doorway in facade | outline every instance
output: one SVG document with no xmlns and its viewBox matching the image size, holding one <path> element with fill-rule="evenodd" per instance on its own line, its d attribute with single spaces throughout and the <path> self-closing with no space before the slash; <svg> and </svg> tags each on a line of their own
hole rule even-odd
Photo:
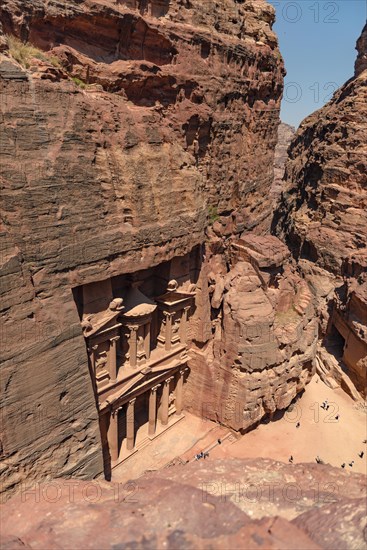
<svg viewBox="0 0 367 550">
<path fill-rule="evenodd" d="M 120 457 L 121 455 L 123 446 L 124 446 L 126 450 L 127 425 L 126 427 L 127 419 L 127 406 L 126 403 L 118 413 L 118 452 Z"/>
<path fill-rule="evenodd" d="M 148 436 L 149 420 L 149 392 L 145 392 L 137 397 L 135 408 L 135 417 L 134 421 L 135 433 L 135 446 L 139 446 Z"/>
</svg>

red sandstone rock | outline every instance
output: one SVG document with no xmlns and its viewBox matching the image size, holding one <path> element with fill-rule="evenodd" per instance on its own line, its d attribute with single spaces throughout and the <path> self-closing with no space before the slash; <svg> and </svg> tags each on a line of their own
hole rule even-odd
<svg viewBox="0 0 367 550">
<path fill-rule="evenodd" d="M 1 32 L 22 38 L 41 50 L 26 69 L 15 62 L 2 34 L 0 67 L 1 85 L 2 246 L 1 265 L 2 321 L 1 337 L 3 424 L 3 491 L 11 490 L 23 480 L 48 475 L 92 477 L 103 470 L 97 410 L 88 371 L 87 355 L 72 288 L 153 267 L 186 255 L 205 240 L 209 203 L 221 214 L 241 210 L 243 216 L 230 222 L 225 232 L 269 224 L 270 201 L 266 198 L 271 183 L 283 74 L 276 38 L 271 29 L 275 10 L 262 0 L 240 3 L 227 0 L 214 9 L 210 3 L 173 1 L 46 1 L 3 0 L 0 7 Z M 212 335 L 206 273 L 198 279 L 197 315 L 190 330 L 192 338 L 205 343 Z M 195 271 L 200 270 L 201 260 L 195 253 Z M 183 280 L 190 275 L 183 269 L 177 274 Z"/>
<path fill-rule="evenodd" d="M 294 127 L 284 123 L 280 123 L 278 130 L 278 141 L 275 149 L 274 166 L 274 181 L 271 190 L 271 194 L 276 208 L 284 185 L 283 181 L 285 169 L 285 165 L 288 158 L 288 149 L 295 134 L 296 130 Z"/>
<path fill-rule="evenodd" d="M 221 423 L 236 430 L 246 430 L 254 426 L 266 416 L 272 417 L 277 410 L 285 409 L 310 380 L 316 368 L 314 360 L 316 352 L 317 334 L 313 295 L 307 283 L 300 278 L 289 257 L 289 250 L 278 238 L 270 236 L 262 237 L 245 232 L 240 240 L 224 245 L 224 252 L 207 257 L 210 272 L 213 340 L 207 339 L 205 346 L 196 346 L 194 341 L 191 351 L 191 374 L 187 381 L 186 396 L 186 406 L 193 412 Z M 231 256 L 231 269 L 227 272 L 225 259 Z"/>
<path fill-rule="evenodd" d="M 344 274 L 344 263 L 353 252 L 361 251 L 367 246 L 366 239 L 366 183 L 365 146 L 367 139 L 365 125 L 361 123 L 366 116 L 366 73 L 363 65 L 358 62 L 366 57 L 366 27 L 358 43 L 359 52 L 355 76 L 338 91 L 327 105 L 303 121 L 289 150 L 289 161 L 286 168 L 285 189 L 282 206 L 279 213 L 282 217 L 279 226 L 297 257 L 304 257 L 335 274 Z"/>
<path fill-rule="evenodd" d="M 22 492 L 2 507 L 2 548 L 70 549 L 131 547 L 138 548 L 219 548 L 279 549 L 357 548 L 363 539 L 365 520 L 361 514 L 363 510 L 362 497 L 365 493 L 365 476 L 340 471 L 331 467 L 313 464 L 287 465 L 264 459 L 252 460 L 208 461 L 173 467 L 147 475 L 125 485 L 91 482 L 55 480 L 32 487 L 22 487 Z M 346 528 L 342 528 L 342 514 L 350 511 L 354 519 Z"/>
<path fill-rule="evenodd" d="M 355 75 L 357 76 L 363 72 L 367 69 L 367 24 L 365 26 L 359 39 L 358 38 L 357 47 L 358 55 L 355 66 Z"/>
<path fill-rule="evenodd" d="M 366 25 L 357 44 L 358 54 L 354 77 L 335 93 L 331 101 L 321 109 L 303 121 L 289 149 L 289 160 L 287 164 L 282 200 L 274 222 L 278 236 L 283 236 L 297 259 L 301 259 L 302 269 L 318 297 L 318 312 L 321 322 L 321 334 L 326 337 L 324 345 L 331 349 L 340 369 L 346 369 L 358 390 L 365 395 L 367 378 L 367 303 L 365 297 L 356 299 L 356 293 L 365 294 L 362 290 L 366 286 L 367 228 L 367 170 L 366 155 L 367 131 L 365 121 L 367 117 L 367 95 L 366 36 Z M 331 376 L 334 369 L 328 367 L 328 360 L 323 366 L 323 371 Z"/>
<path fill-rule="evenodd" d="M 336 504 L 330 504 L 319 509 L 311 510 L 297 517 L 292 523 L 303 529 L 315 543 L 327 548 L 332 548 L 336 550 L 353 549 L 358 549 L 366 547 L 367 540 L 366 503 L 366 498 L 354 499 Z"/>
</svg>

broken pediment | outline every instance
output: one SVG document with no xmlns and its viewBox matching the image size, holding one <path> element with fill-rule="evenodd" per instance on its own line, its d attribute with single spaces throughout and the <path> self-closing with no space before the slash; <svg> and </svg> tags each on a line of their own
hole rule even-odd
<svg viewBox="0 0 367 550">
<path fill-rule="evenodd" d="M 150 315 L 156 310 L 157 306 L 154 301 L 144 295 L 138 288 L 132 287 L 128 292 L 126 298 L 124 302 L 124 311 L 123 316 L 125 319 L 129 319 L 133 320 L 148 315 Z"/>
<path fill-rule="evenodd" d="M 85 337 L 90 337 L 103 332 L 115 326 L 117 322 L 117 318 L 121 313 L 124 308 L 122 298 L 116 298 L 111 301 L 107 309 L 96 313 L 83 313 L 81 325 L 82 325 L 83 333 Z"/>
</svg>

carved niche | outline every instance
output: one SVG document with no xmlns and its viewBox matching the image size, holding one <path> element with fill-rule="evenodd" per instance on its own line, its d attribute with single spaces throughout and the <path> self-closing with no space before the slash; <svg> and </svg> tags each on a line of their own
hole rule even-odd
<svg viewBox="0 0 367 550">
<path fill-rule="evenodd" d="M 123 341 L 122 348 L 125 361 L 130 367 L 134 368 L 144 364 L 149 361 L 151 349 L 150 343 L 151 335 L 151 327 L 152 315 L 157 308 L 156 304 L 142 293 L 138 288 L 132 287 L 129 291 L 125 303 L 125 310 L 120 319 L 122 325 Z"/>
<path fill-rule="evenodd" d="M 161 329 L 158 338 L 158 346 L 164 348 L 167 352 L 179 345 L 187 346 L 187 332 L 188 316 L 193 300 L 194 293 L 188 293 L 178 292 L 178 285 L 177 281 L 173 280 L 168 285 L 167 292 L 156 299 L 161 319 Z"/>
<path fill-rule="evenodd" d="M 121 325 L 117 319 L 123 308 L 123 300 L 119 297 L 110 302 L 107 310 L 92 314 L 90 313 L 83 315 L 82 322 L 82 328 L 84 336 L 87 342 L 87 346 L 91 370 L 95 380 L 97 390 L 100 390 L 110 383 L 115 381 L 117 376 L 117 343 L 120 337 L 120 331 Z"/>
</svg>

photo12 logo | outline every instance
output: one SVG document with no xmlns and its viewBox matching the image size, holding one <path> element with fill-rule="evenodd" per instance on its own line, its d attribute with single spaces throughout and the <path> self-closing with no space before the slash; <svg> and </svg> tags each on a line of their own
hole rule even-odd
<svg viewBox="0 0 367 550">
<path fill-rule="evenodd" d="M 271 2 L 276 9 L 277 19 L 281 18 L 288 23 L 295 24 L 305 19 L 316 24 L 336 24 L 340 22 L 340 5 L 338 1 L 309 1 L 298 2 L 277 0 Z"/>
<path fill-rule="evenodd" d="M 330 101 L 334 93 L 338 90 L 339 86 L 336 82 L 328 82 L 324 83 L 314 82 L 304 90 L 300 84 L 296 82 L 287 82 L 284 87 L 283 100 L 288 103 L 294 104 L 300 101 L 306 94 L 312 94 L 314 103 L 322 105 Z"/>
<path fill-rule="evenodd" d="M 130 503 L 134 504 L 138 502 L 138 495 L 139 487 L 137 483 L 133 481 L 122 483 L 115 483 L 108 486 L 104 483 L 101 483 L 97 480 L 85 481 L 73 479 L 69 480 L 57 479 L 43 482 L 29 482 L 20 484 L 20 493 L 21 503 L 25 502 L 38 503 L 42 501 L 49 504 L 62 503 L 72 504 L 85 501 L 88 505 L 100 502 L 106 499 L 112 499 L 117 503 Z"/>
</svg>

